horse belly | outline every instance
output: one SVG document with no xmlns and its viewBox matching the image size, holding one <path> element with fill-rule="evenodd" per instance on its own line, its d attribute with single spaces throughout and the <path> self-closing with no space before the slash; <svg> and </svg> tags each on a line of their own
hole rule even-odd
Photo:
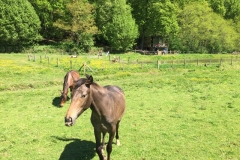
<svg viewBox="0 0 240 160">
<path fill-rule="evenodd" d="M 100 127 L 101 132 L 106 132 L 110 129 L 107 128 L 110 128 L 106 125 L 104 124 L 101 124 Z"/>
<path fill-rule="evenodd" d="M 92 118 L 91 120 L 92 124 L 94 128 L 95 129 L 101 132 L 105 132 L 105 133 L 109 131 L 111 127 L 111 125 L 105 122 L 106 123 L 102 122 L 101 123 L 94 121 Z"/>
</svg>

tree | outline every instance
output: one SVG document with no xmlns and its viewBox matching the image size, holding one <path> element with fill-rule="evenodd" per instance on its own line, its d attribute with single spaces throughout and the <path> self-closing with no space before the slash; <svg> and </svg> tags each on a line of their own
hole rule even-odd
<svg viewBox="0 0 240 160">
<path fill-rule="evenodd" d="M 158 36 L 162 37 L 166 40 L 168 40 L 175 35 L 176 35 L 179 29 L 177 21 L 177 6 L 169 0 L 164 0 L 160 2 L 157 0 L 145 0 L 141 1 L 137 0 L 129 0 L 129 2 L 133 8 L 133 14 L 139 27 L 140 34 L 141 38 L 141 47 L 143 50 L 144 38 L 145 37 Z"/>
<path fill-rule="evenodd" d="M 44 39 L 49 40 L 62 40 L 63 36 L 64 36 L 64 32 L 53 25 L 56 20 L 61 16 L 61 14 L 65 12 L 65 6 L 64 8 L 65 2 L 67 0 L 27 0 L 31 3 L 35 10 L 41 22 L 41 27 L 40 34 L 42 35 Z"/>
<path fill-rule="evenodd" d="M 31 44 L 37 41 L 41 38 L 39 34 L 40 25 L 40 21 L 38 17 L 30 3 L 26 0 L 3 0 L 1 1 L 0 2 L 0 24 L 1 28 L 0 33 L 0 42 L 1 44 L 14 45 L 23 46 L 21 45 Z"/>
<path fill-rule="evenodd" d="M 186 5 L 180 14 L 179 18 L 179 22 L 181 29 L 180 34 L 179 34 L 183 45 L 183 49 L 190 51 L 199 52 L 208 52 L 215 53 L 225 51 L 231 51 L 235 48 L 236 38 L 236 32 L 232 26 L 231 27 L 231 22 L 227 21 L 220 16 L 213 12 L 206 2 L 200 3 L 190 3 L 190 4 Z"/>
<path fill-rule="evenodd" d="M 236 38 L 235 47 L 235 51 L 240 51 L 240 47 L 239 49 L 240 43 L 240 18 L 239 16 L 239 20 L 237 20 L 234 24 L 235 29 L 237 33 L 236 36 L 239 38 Z"/>
<path fill-rule="evenodd" d="M 155 2 L 150 5 L 149 13 L 149 17 L 151 17 L 148 24 L 150 24 L 146 29 L 148 34 L 152 36 L 156 36 L 163 37 L 161 38 L 169 44 L 167 45 L 172 45 L 169 43 L 173 42 L 170 37 L 175 37 L 175 39 L 179 31 L 179 28 L 177 20 L 177 6 L 172 3 L 168 0 L 166 0 L 162 2 Z"/>
<path fill-rule="evenodd" d="M 94 44 L 93 39 L 93 35 L 97 33 L 98 33 L 98 29 L 95 24 L 94 18 L 94 14 L 95 10 L 93 5 L 92 5 L 86 0 L 71 0 L 64 6 L 66 7 L 65 12 L 61 13 L 61 16 L 53 25 L 65 31 L 67 34 L 68 39 L 74 42 L 78 47 L 78 48 L 83 49 L 87 52 Z"/>
<path fill-rule="evenodd" d="M 131 12 L 131 8 L 130 6 L 126 4 L 126 0 L 115 0 L 113 1 L 109 0 L 103 1 L 101 1 L 97 2 L 97 14 L 96 21 L 99 28 L 103 37 L 107 40 L 111 47 L 115 49 L 116 50 L 125 50 L 131 48 L 134 44 L 134 42 L 138 35 L 138 31 L 137 26 L 134 19 L 133 20 Z"/>
<path fill-rule="evenodd" d="M 238 0 L 225 0 L 225 1 L 224 5 L 226 9 L 226 13 L 224 17 L 228 19 L 234 19 L 239 16 L 240 16 L 240 1 Z"/>
<path fill-rule="evenodd" d="M 195 2 L 200 2 L 200 3 L 206 0 L 170 0 L 171 2 L 179 6 L 180 9 L 184 9 L 183 8 L 190 3 Z"/>
<path fill-rule="evenodd" d="M 221 16 L 225 16 L 226 12 L 226 9 L 224 5 L 225 0 L 209 0 L 209 3 L 214 12 L 215 12 L 221 15 Z"/>
</svg>

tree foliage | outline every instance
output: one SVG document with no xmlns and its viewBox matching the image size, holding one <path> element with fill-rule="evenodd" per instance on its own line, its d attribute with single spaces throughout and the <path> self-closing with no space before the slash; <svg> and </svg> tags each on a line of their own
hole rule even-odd
<svg viewBox="0 0 240 160">
<path fill-rule="evenodd" d="M 185 6 L 179 16 L 179 22 L 181 29 L 180 35 L 183 46 L 182 45 L 183 49 L 198 52 L 213 52 L 215 53 L 223 51 L 230 51 L 234 49 L 236 40 L 236 32 L 230 24 L 231 22 L 224 20 L 221 16 L 216 14 L 212 10 L 206 2 L 200 3 L 196 3 L 191 3 Z"/>
<path fill-rule="evenodd" d="M 94 14 L 95 10 L 94 11 L 94 6 L 84 0 L 71 0 L 65 5 L 66 7 L 65 12 L 62 13 L 60 18 L 54 23 L 54 27 L 55 26 L 63 30 L 67 33 L 67 37 L 75 43 L 78 47 L 83 49 L 87 51 L 94 45 L 93 40 L 93 35 L 97 33 L 98 29 L 95 24 L 94 18 Z"/>
<path fill-rule="evenodd" d="M 225 0 L 209 0 L 210 5 L 214 12 L 215 12 L 221 15 L 221 16 L 225 16 L 226 12 L 226 9 L 224 5 Z"/>
<path fill-rule="evenodd" d="M 140 34 L 142 38 L 142 45 L 144 44 L 143 39 L 144 41 L 144 37 L 150 36 L 160 36 L 167 40 L 172 36 L 177 34 L 179 30 L 179 28 L 177 20 L 177 6 L 173 4 L 170 0 L 159 1 L 155 0 L 146 0 L 139 2 L 141 1 L 135 0 L 129 0 L 129 1 L 133 8 L 133 14 L 136 19 L 137 23 L 139 27 Z M 143 46 L 140 47 L 143 48 Z"/>
<path fill-rule="evenodd" d="M 105 1 L 99 1 L 97 4 L 97 24 L 103 36 L 108 42 L 111 46 L 113 48 L 116 50 L 125 50 L 130 48 L 133 46 L 134 42 L 138 35 L 138 31 L 137 26 L 134 19 L 133 18 L 131 12 L 131 6 L 127 5 L 125 0 L 118 0 L 110 1 L 112 0 L 107 0 Z"/>
<path fill-rule="evenodd" d="M 177 18 L 176 7 L 174 4 L 167 0 L 163 1 L 165 2 L 159 2 L 157 1 L 150 4 L 149 11 L 149 19 L 148 23 L 151 24 L 147 28 L 149 34 L 152 35 L 160 35 L 166 38 L 172 33 L 172 34 L 176 34 L 178 32 L 179 28 L 177 21 Z"/>
<path fill-rule="evenodd" d="M 63 32 L 53 25 L 56 20 L 61 16 L 61 13 L 63 13 L 65 9 L 64 4 L 64 0 L 29 0 L 29 1 L 32 5 L 37 13 L 39 18 L 41 22 L 41 28 L 40 32 L 44 39 L 49 40 L 55 40 L 62 39 L 64 34 L 64 32 Z"/>
<path fill-rule="evenodd" d="M 1 44 L 12 45 L 17 45 L 19 46 L 33 43 L 41 38 L 39 34 L 40 26 L 40 21 L 34 9 L 31 5 L 27 0 L 1 0 L 0 3 L 0 24 L 1 28 L 0 33 L 0 42 Z"/>
<path fill-rule="evenodd" d="M 97 45 L 107 45 L 113 49 L 118 50 L 126 50 L 133 47 L 136 42 L 141 49 L 147 45 L 152 45 L 150 41 L 154 37 L 161 38 L 163 42 L 167 44 L 170 50 L 177 50 L 197 52 L 212 52 L 210 53 L 239 51 L 240 37 L 240 0 L 142 0 L 48 0 L 2 0 L 0 3 L 0 23 L 1 27 L 0 34 L 0 44 L 14 45 L 19 46 L 27 44 L 31 44 L 41 39 L 52 40 L 56 42 L 64 42 L 70 49 L 74 48 L 87 51 L 96 44 L 94 37 L 97 41 Z"/>
</svg>

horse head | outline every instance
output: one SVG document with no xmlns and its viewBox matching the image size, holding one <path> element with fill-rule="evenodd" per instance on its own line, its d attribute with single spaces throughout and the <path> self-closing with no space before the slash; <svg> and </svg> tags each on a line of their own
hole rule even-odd
<svg viewBox="0 0 240 160">
<path fill-rule="evenodd" d="M 65 117 L 65 125 L 68 126 L 72 126 L 75 122 L 78 117 L 87 109 L 89 108 L 92 102 L 91 91 L 90 86 L 93 82 L 93 77 L 91 76 L 86 75 L 87 78 L 80 78 L 75 84 L 74 88 L 73 88 L 71 104 L 70 104 L 69 108 Z"/>
<path fill-rule="evenodd" d="M 63 91 L 59 91 L 61 92 L 60 100 L 61 98 L 60 107 L 63 107 L 64 104 L 67 100 L 67 93 L 66 95 Z"/>
</svg>

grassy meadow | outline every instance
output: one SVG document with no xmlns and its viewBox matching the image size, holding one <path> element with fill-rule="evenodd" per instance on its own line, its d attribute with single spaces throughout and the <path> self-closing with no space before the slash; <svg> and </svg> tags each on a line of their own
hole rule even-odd
<svg viewBox="0 0 240 160">
<path fill-rule="evenodd" d="M 49 64 L 45 54 L 38 53 L 35 61 L 29 60 L 27 54 L 0 54 L 0 151 L 0 159 L 19 160 L 23 159 L 70 160 L 97 160 L 99 156 L 95 152 L 95 141 L 90 120 L 90 109 L 84 112 L 77 120 L 74 126 L 69 128 L 64 126 L 64 118 L 70 103 L 69 99 L 62 109 L 58 106 L 60 101 L 59 96 L 65 74 L 70 69 L 68 61 L 72 61 L 72 69 L 78 70 L 84 62 L 94 71 L 86 69 L 87 73 L 93 75 L 95 82 L 101 85 L 113 84 L 121 87 L 125 92 L 127 107 L 125 114 L 120 124 L 119 133 L 121 146 L 113 145 L 112 160 L 154 160 L 158 159 L 215 160 L 240 159 L 240 63 L 236 61 L 231 66 L 229 63 L 205 65 L 201 64 L 199 66 L 193 65 L 171 67 L 162 65 L 158 69 L 155 63 L 141 65 L 140 63 L 127 64 L 113 63 L 105 56 L 100 57 L 87 55 L 72 59 L 68 55 L 52 54 L 46 55 L 51 58 Z M 236 58 L 236 55 L 219 54 L 215 55 L 181 55 L 147 56 L 131 53 L 118 55 L 124 61 L 137 61 L 150 60 L 148 61 L 206 58 Z M 79 74 L 84 77 L 82 69 Z M 40 63 L 40 54 L 43 58 Z M 57 57 L 59 63 L 57 67 Z"/>
</svg>

